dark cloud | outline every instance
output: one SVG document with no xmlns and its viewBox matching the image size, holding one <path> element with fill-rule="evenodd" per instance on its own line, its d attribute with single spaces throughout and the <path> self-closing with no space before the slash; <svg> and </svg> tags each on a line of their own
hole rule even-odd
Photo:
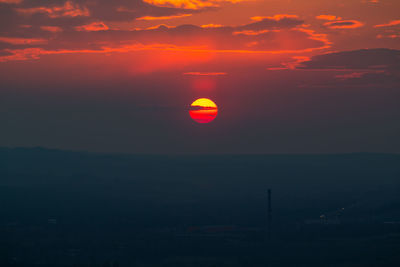
<svg viewBox="0 0 400 267">
<path fill-rule="evenodd" d="M 398 85 L 400 82 L 400 75 L 398 75 L 388 72 L 372 71 L 370 72 L 366 72 L 361 76 L 362 77 L 349 79 L 345 81 L 345 84 L 349 86 L 355 86 L 359 85 L 364 86 L 366 85 L 372 87 L 370 86 L 377 87 L 385 87 Z"/>
<path fill-rule="evenodd" d="M 2 52 L 0 49 L 0 57 L 3 56 L 8 56 L 13 55 L 11 53 L 3 50 Z"/>
<path fill-rule="evenodd" d="M 12 6 L 8 5 L 1 5 L 0 3 L 0 34 L 2 35 L 7 34 L 11 34 L 23 21 L 18 15 L 17 13 Z"/>
<path fill-rule="evenodd" d="M 362 50 L 350 51 L 333 53 L 315 56 L 310 60 L 302 63 L 296 68 L 299 70 L 308 70 L 312 73 L 317 72 L 319 75 L 331 77 L 322 82 L 318 81 L 310 82 L 303 86 L 310 86 L 332 88 L 344 87 L 353 88 L 398 88 L 400 81 L 400 50 L 382 49 L 364 49 Z"/>
<path fill-rule="evenodd" d="M 349 51 L 333 53 L 315 56 L 310 61 L 304 62 L 300 68 L 303 69 L 377 69 L 396 70 L 400 70 L 400 50 L 385 49 L 383 48 L 381 49 L 365 49 L 353 51 Z"/>
</svg>

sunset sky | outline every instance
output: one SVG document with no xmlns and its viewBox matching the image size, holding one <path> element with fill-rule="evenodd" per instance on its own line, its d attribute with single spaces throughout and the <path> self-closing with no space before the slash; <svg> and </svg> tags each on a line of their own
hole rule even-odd
<svg viewBox="0 0 400 267">
<path fill-rule="evenodd" d="M 394 0 L 152 0 L 0 0 L 0 146 L 19 147 L 42 146 L 52 148 L 106 152 L 147 153 L 331 153 L 354 152 L 400 152 L 400 1 Z M 218 116 L 210 123 L 198 124 L 189 117 L 190 103 L 203 96 L 218 104 Z"/>
</svg>

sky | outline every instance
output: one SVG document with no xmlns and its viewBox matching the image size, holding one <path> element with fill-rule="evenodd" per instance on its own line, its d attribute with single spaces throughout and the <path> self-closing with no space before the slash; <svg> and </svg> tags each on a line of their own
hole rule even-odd
<svg viewBox="0 0 400 267">
<path fill-rule="evenodd" d="M 400 1 L 394 0 L 151 0 L 0 0 L 0 147 L 44 147 L 61 149 L 119 153 L 174 154 L 332 153 L 374 152 L 381 153 L 400 153 L 400 122 Z M 189 116 L 190 104 L 199 98 L 209 98 L 218 105 L 218 115 L 211 123 L 199 124 Z"/>
</svg>

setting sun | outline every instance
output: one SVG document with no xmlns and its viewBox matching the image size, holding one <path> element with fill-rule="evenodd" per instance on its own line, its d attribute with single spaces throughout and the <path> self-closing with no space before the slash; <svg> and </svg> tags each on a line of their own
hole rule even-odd
<svg viewBox="0 0 400 267">
<path fill-rule="evenodd" d="M 195 100 L 191 105 L 191 107 L 189 113 L 192 119 L 197 122 L 200 123 L 208 123 L 214 120 L 216 117 L 218 113 L 218 108 L 216 104 L 211 100 L 206 98 L 202 98 Z"/>
</svg>

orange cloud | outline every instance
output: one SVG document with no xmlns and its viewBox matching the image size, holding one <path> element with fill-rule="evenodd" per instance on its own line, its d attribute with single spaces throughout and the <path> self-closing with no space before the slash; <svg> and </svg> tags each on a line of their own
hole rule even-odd
<svg viewBox="0 0 400 267">
<path fill-rule="evenodd" d="M 170 26 L 164 24 L 160 24 L 152 26 L 146 28 L 145 30 L 149 30 L 156 29 L 164 28 L 165 29 L 172 28 L 174 27 Z M 142 29 L 138 29 L 139 31 Z"/>
<path fill-rule="evenodd" d="M 56 26 L 41 26 L 40 28 L 44 31 L 52 32 L 54 33 L 61 32 L 64 30 L 60 27 Z"/>
<path fill-rule="evenodd" d="M 20 38 L 4 37 L 0 37 L 0 42 L 9 43 L 9 44 L 18 45 L 35 45 L 46 44 L 48 41 L 44 39 L 34 38 Z"/>
<path fill-rule="evenodd" d="M 219 28 L 224 26 L 220 24 L 204 24 L 206 25 L 201 25 L 202 28 Z"/>
<path fill-rule="evenodd" d="M 71 2 L 72 1 L 68 1 L 62 6 L 43 7 L 23 8 L 17 8 L 16 11 L 22 14 L 30 15 L 38 13 L 42 13 L 47 14 L 50 18 L 67 17 L 89 16 L 90 14 L 88 9 L 84 7 L 83 8 L 78 5 Z"/>
<path fill-rule="evenodd" d="M 104 31 L 109 30 L 109 27 L 105 24 L 102 22 L 94 22 L 88 25 L 78 26 L 74 28 L 78 31 L 85 31 L 89 32 L 94 31 Z"/>
<path fill-rule="evenodd" d="M 183 75 L 187 75 L 200 76 L 218 76 L 227 75 L 227 73 L 225 72 L 185 72 L 187 73 L 183 73 Z"/>
<path fill-rule="evenodd" d="M 332 15 L 320 15 L 315 17 L 317 18 L 315 19 L 324 20 L 332 21 L 339 20 L 343 20 L 341 19 L 343 18 Z"/>
<path fill-rule="evenodd" d="M 263 34 L 265 33 L 275 31 L 273 32 L 278 32 L 281 30 L 264 30 L 258 31 L 246 30 L 248 31 L 244 30 L 246 31 L 237 31 L 233 32 L 233 35 L 258 35 Z"/>
<path fill-rule="evenodd" d="M 303 32 L 307 34 L 308 34 L 310 40 L 313 40 L 318 41 L 326 45 L 325 46 L 324 48 L 328 48 L 332 44 L 328 39 L 327 35 L 325 34 L 319 34 L 314 31 L 315 30 L 308 29 L 301 28 L 297 29 L 299 32 Z"/>
<path fill-rule="evenodd" d="M 361 22 L 356 20 L 344 20 L 340 17 L 332 15 L 320 15 L 315 17 L 317 19 L 321 20 L 325 20 L 329 21 L 323 24 L 326 28 L 335 29 L 353 29 L 358 28 L 363 26 L 365 25 Z"/>
<path fill-rule="evenodd" d="M 217 7 L 221 5 L 221 4 L 225 2 L 236 3 L 241 2 L 247 0 L 142 0 L 145 2 L 152 5 L 162 7 L 169 7 L 176 8 L 189 9 L 196 10 L 209 7 Z"/>
<path fill-rule="evenodd" d="M 261 21 L 265 19 L 279 21 L 286 18 L 293 19 L 297 19 L 298 17 L 297 15 L 283 14 L 277 14 L 273 16 L 255 16 L 251 17 L 251 20 L 256 21 Z"/>
<path fill-rule="evenodd" d="M 337 20 L 335 21 L 331 21 L 324 23 L 324 26 L 331 29 L 353 29 L 358 28 L 363 26 L 365 25 L 361 22 L 354 20 Z"/>
<path fill-rule="evenodd" d="M 192 14 L 178 14 L 180 15 L 163 16 L 157 16 L 159 17 L 151 16 L 145 16 L 137 18 L 136 20 L 145 20 L 149 21 L 156 20 L 164 20 L 180 18 L 192 16 Z"/>
<path fill-rule="evenodd" d="M 374 28 L 386 27 L 397 26 L 395 25 L 400 25 L 400 20 L 393 20 L 386 24 L 383 24 L 375 25 Z"/>
</svg>

